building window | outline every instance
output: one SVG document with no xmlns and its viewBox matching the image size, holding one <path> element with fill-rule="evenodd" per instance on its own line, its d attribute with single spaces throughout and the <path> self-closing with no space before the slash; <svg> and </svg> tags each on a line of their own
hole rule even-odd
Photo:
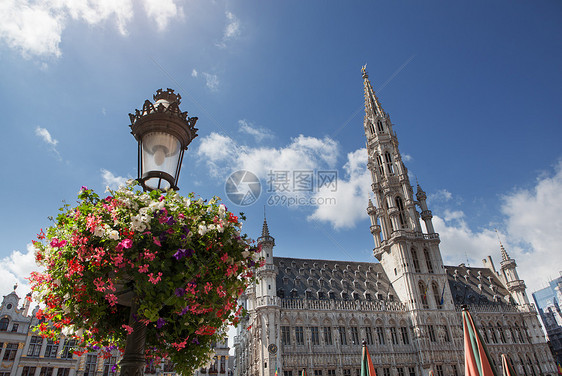
<svg viewBox="0 0 562 376">
<path fill-rule="evenodd" d="M 116 356 L 112 356 L 104 360 L 104 367 L 103 376 L 108 376 L 115 375 L 116 373 L 116 368 L 117 358 Z"/>
<path fill-rule="evenodd" d="M 57 354 L 58 347 L 58 343 L 55 343 L 52 339 L 48 339 L 47 341 L 46 348 L 44 356 L 46 358 L 56 358 Z"/>
<path fill-rule="evenodd" d="M 341 326 L 337 329 L 339 330 L 340 340 L 341 345 L 345 345 L 349 344 L 347 342 L 346 329 L 344 326 Z"/>
<path fill-rule="evenodd" d="M 97 366 L 97 355 L 87 355 L 84 373 L 84 376 L 91 376 L 95 375 Z"/>
<path fill-rule="evenodd" d="M 389 176 L 393 176 L 394 174 L 394 170 L 390 153 L 388 151 L 384 154 L 387 170 Z"/>
<path fill-rule="evenodd" d="M 444 376 L 443 372 L 443 368 L 442 365 L 436 365 L 437 376 Z"/>
<path fill-rule="evenodd" d="M 456 365 L 454 364 L 451 365 L 453 372 L 453 376 L 459 376 L 458 374 L 458 370 Z"/>
<path fill-rule="evenodd" d="M 57 374 L 57 376 L 69 376 L 70 372 L 70 368 L 59 368 Z"/>
<path fill-rule="evenodd" d="M 398 345 L 398 340 L 397 331 L 395 327 L 391 327 L 390 329 L 391 335 L 391 340 L 393 345 Z"/>
<path fill-rule="evenodd" d="M 0 320 L 0 331 L 7 331 L 9 323 L 9 319 L 7 318 L 3 318 L 1 319 Z"/>
<path fill-rule="evenodd" d="M 384 331 L 383 327 L 379 327 L 381 326 L 377 327 L 376 326 L 376 330 L 378 339 L 378 344 L 381 345 L 385 345 Z"/>
<path fill-rule="evenodd" d="M 433 267 L 430 256 L 429 251 L 426 249 L 424 249 L 424 254 L 426 262 L 426 265 L 429 273 L 434 273 Z"/>
<path fill-rule="evenodd" d="M 283 345 L 289 345 L 291 344 L 290 337 L 290 327 L 288 326 L 281 326 L 282 344 Z"/>
<path fill-rule="evenodd" d="M 433 325 L 429 325 L 427 326 L 430 339 L 431 342 L 436 342 L 436 339 L 434 327 Z"/>
<path fill-rule="evenodd" d="M 284 371 L 283 375 L 286 376 L 293 376 L 292 370 L 288 371 Z"/>
<path fill-rule="evenodd" d="M 409 367 L 409 376 L 416 376 L 415 367 Z"/>
<path fill-rule="evenodd" d="M 359 339 L 358 328 L 356 327 L 351 327 L 352 344 L 357 345 L 361 344 L 360 343 Z"/>
<path fill-rule="evenodd" d="M 499 322 L 498 325 L 498 330 L 500 335 L 500 339 L 501 343 L 506 343 L 506 339 L 504 333 L 503 328 Z"/>
<path fill-rule="evenodd" d="M 367 345 L 372 345 L 373 343 L 373 338 L 372 331 L 371 327 L 364 327 L 365 331 L 366 341 Z"/>
<path fill-rule="evenodd" d="M 314 370 L 314 376 L 322 376 L 322 370 Z"/>
<path fill-rule="evenodd" d="M 53 372 L 53 367 L 42 367 L 40 370 L 40 376 L 52 376 Z"/>
<path fill-rule="evenodd" d="M 417 254 L 417 252 L 413 247 L 411 250 L 411 253 L 413 261 L 414 269 L 416 273 L 420 273 L 421 271 L 419 262 Z"/>
<path fill-rule="evenodd" d="M 442 325 L 442 328 L 444 332 L 444 341 L 447 342 L 451 342 L 451 338 L 448 330 L 447 325 Z"/>
<path fill-rule="evenodd" d="M 423 308 L 428 309 L 429 307 L 427 299 L 427 288 L 424 283 L 423 281 L 419 281 L 419 284 L 420 296 Z"/>
<path fill-rule="evenodd" d="M 405 376 L 404 369 L 403 367 L 397 367 L 397 372 L 398 376 Z"/>
<path fill-rule="evenodd" d="M 335 369 L 331 369 L 327 371 L 327 375 L 330 376 L 336 376 L 336 372 Z"/>
<path fill-rule="evenodd" d="M 27 356 L 32 357 L 38 357 L 40 354 L 42 346 L 43 338 L 39 336 L 32 336 L 29 344 Z"/>
<path fill-rule="evenodd" d="M 299 345 L 304 345 L 304 331 L 302 326 L 299 326 L 295 327 L 295 332 L 296 344 Z"/>
<path fill-rule="evenodd" d="M 10 331 L 14 332 L 17 332 L 19 327 L 19 324 L 18 323 L 14 323 L 12 326 L 12 330 Z"/>
<path fill-rule="evenodd" d="M 311 341 L 312 345 L 319 345 L 320 343 L 319 338 L 319 334 L 318 327 L 310 327 Z"/>
<path fill-rule="evenodd" d="M 61 356 L 62 359 L 72 359 L 73 355 L 73 351 L 72 351 L 75 345 L 75 340 L 73 340 L 65 339 Z"/>
<path fill-rule="evenodd" d="M 407 345 L 410 344 L 409 339 L 408 331 L 407 327 L 402 327 L 400 328 L 402 340 L 403 344 Z"/>
<path fill-rule="evenodd" d="M 351 369 L 344 369 L 343 372 L 343 376 L 351 376 Z"/>
<path fill-rule="evenodd" d="M 396 206 L 398 210 L 399 220 L 400 226 L 401 228 L 405 228 L 407 227 L 406 214 L 404 208 L 403 202 L 401 197 L 398 195 L 395 199 Z"/>
<path fill-rule="evenodd" d="M 382 160 L 380 155 L 377 155 L 376 157 L 379 170 L 379 172 L 382 178 L 384 176 L 384 172 Z"/>
<path fill-rule="evenodd" d="M 4 352 L 3 360 L 9 361 L 13 361 L 15 358 L 18 348 L 18 343 L 8 343 Z"/>
<path fill-rule="evenodd" d="M 332 345 L 333 343 L 332 338 L 332 334 L 331 327 L 323 327 L 324 341 L 325 345 Z"/>
<path fill-rule="evenodd" d="M 383 370 L 383 376 L 390 376 L 390 368 L 388 367 L 384 367 Z"/>
<path fill-rule="evenodd" d="M 36 371 L 36 367 L 34 367 L 24 366 L 23 369 L 21 376 L 34 376 L 34 375 Z"/>
<path fill-rule="evenodd" d="M 384 133 L 384 130 L 382 122 L 379 119 L 377 122 L 377 128 L 380 133 Z"/>
<path fill-rule="evenodd" d="M 441 298 L 440 294 L 439 289 L 436 282 L 433 282 L 432 284 L 432 288 L 436 306 L 438 309 L 442 309 Z M 444 290 L 443 291 L 444 293 Z"/>
<path fill-rule="evenodd" d="M 490 328 L 489 326 L 492 342 L 494 343 L 498 343 L 498 339 L 497 338 L 496 333 L 493 326 L 490 323 Z"/>
</svg>

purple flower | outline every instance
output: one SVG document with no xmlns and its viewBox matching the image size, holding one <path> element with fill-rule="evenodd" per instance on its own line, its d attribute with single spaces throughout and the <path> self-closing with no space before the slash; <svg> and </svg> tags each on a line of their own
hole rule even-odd
<svg viewBox="0 0 562 376">
<path fill-rule="evenodd" d="M 116 372 L 117 368 L 117 364 L 114 364 L 111 369 L 112 372 Z"/>
<path fill-rule="evenodd" d="M 192 343 L 197 344 L 197 345 L 200 344 L 197 338 L 194 338 L 192 341 Z"/>
<path fill-rule="evenodd" d="M 176 222 L 173 217 L 174 216 L 169 216 L 168 218 L 167 216 L 167 221 L 166 223 L 170 226 L 174 225 Z"/>
<path fill-rule="evenodd" d="M 183 296 L 184 294 L 185 296 L 185 289 L 183 288 L 177 288 L 175 291 L 175 295 L 179 297 Z"/>
<path fill-rule="evenodd" d="M 180 316 L 184 316 L 183 315 L 188 313 L 190 309 L 190 308 L 191 307 L 188 306 L 184 307 L 180 313 Z"/>
<path fill-rule="evenodd" d="M 172 256 L 178 260 L 178 261 L 181 259 L 185 257 L 190 257 L 193 255 L 194 251 L 193 249 L 178 249 L 178 251 Z"/>
<path fill-rule="evenodd" d="M 166 324 L 166 322 L 163 318 L 159 318 L 156 323 L 156 328 L 160 329 L 161 328 Z"/>
</svg>

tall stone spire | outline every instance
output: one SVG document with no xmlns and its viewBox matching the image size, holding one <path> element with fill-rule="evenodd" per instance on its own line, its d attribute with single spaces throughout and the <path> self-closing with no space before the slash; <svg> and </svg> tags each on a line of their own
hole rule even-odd
<svg viewBox="0 0 562 376">
<path fill-rule="evenodd" d="M 362 68 L 362 75 L 364 82 L 365 107 L 366 111 L 369 109 L 373 115 L 379 115 L 385 117 L 386 114 L 383 109 L 374 91 L 368 78 L 368 74 L 366 70 L 366 64 Z"/>
<path fill-rule="evenodd" d="M 265 210 L 265 205 L 264 207 L 264 220 L 262 228 L 262 232 L 261 236 L 257 239 L 258 243 L 270 242 L 274 244 L 274 238 L 270 235 L 266 217 Z"/>
</svg>

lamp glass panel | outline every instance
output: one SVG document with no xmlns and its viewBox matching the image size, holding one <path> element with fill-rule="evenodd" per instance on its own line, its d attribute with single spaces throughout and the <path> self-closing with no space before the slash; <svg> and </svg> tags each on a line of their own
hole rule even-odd
<svg viewBox="0 0 562 376">
<path fill-rule="evenodd" d="M 142 140 L 142 164 L 143 170 L 141 176 L 143 176 L 147 173 L 153 171 L 158 171 L 165 172 L 175 178 L 175 174 L 178 166 L 181 147 L 180 141 L 175 137 L 169 134 L 162 132 L 152 132 L 146 134 Z M 146 181 L 146 185 L 153 189 L 158 188 L 158 178 L 152 178 Z M 159 188 L 167 188 L 169 184 L 162 182 Z"/>
</svg>

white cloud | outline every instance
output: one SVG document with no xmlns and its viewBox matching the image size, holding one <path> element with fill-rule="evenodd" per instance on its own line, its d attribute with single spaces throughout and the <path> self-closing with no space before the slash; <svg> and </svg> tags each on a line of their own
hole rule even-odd
<svg viewBox="0 0 562 376">
<path fill-rule="evenodd" d="M 144 0 L 144 7 L 147 14 L 149 18 L 153 18 L 156 23 L 159 30 L 162 31 L 166 29 L 168 25 L 169 21 L 175 17 L 183 17 L 183 8 L 176 5 L 174 0 Z"/>
<path fill-rule="evenodd" d="M 284 147 L 277 148 L 269 147 L 255 147 L 240 145 L 230 138 L 213 132 L 209 136 L 205 137 L 200 141 L 197 153 L 201 161 L 207 164 L 214 175 L 223 177 L 236 170 L 244 169 L 252 172 L 265 182 L 266 182 L 271 171 L 287 171 L 291 174 L 295 171 L 334 168 L 338 153 L 338 146 L 335 141 L 327 137 L 322 139 L 300 135 L 292 139 L 290 144 Z"/>
<path fill-rule="evenodd" d="M 219 86 L 219 79 L 217 75 L 204 72 L 202 73 L 206 81 L 206 86 L 212 91 L 217 91 Z"/>
<path fill-rule="evenodd" d="M 248 134 L 254 137 L 257 142 L 261 142 L 264 138 L 273 138 L 273 134 L 267 129 L 255 126 L 245 120 L 238 120 L 239 127 L 239 132 Z"/>
<path fill-rule="evenodd" d="M 56 147 L 58 143 L 58 140 L 54 139 L 46 128 L 44 128 L 37 126 L 35 130 L 35 134 L 42 139 L 42 141 L 49 145 L 51 149 L 56 155 L 59 160 L 61 159 L 60 153 L 58 151 Z"/>
<path fill-rule="evenodd" d="M 348 228 L 354 227 L 357 221 L 367 217 L 366 208 L 370 194 L 371 178 L 370 174 L 366 167 L 367 161 L 367 150 L 363 148 L 347 154 L 347 162 L 344 166 L 345 176 L 338 176 L 335 192 L 331 186 L 324 187 L 314 195 L 316 201 L 323 204 L 316 206 L 315 210 L 307 219 L 329 222 L 335 229 Z"/>
<path fill-rule="evenodd" d="M 196 78 L 197 76 L 198 78 L 198 71 L 194 68 L 192 71 L 191 76 Z"/>
<path fill-rule="evenodd" d="M 402 160 L 405 162 L 409 162 L 413 160 L 413 157 L 412 156 L 408 154 L 402 153 Z"/>
<path fill-rule="evenodd" d="M 47 129 L 39 127 L 36 127 L 35 132 L 36 135 L 40 137 L 43 141 L 50 145 L 54 147 L 58 144 L 58 141 L 52 137 L 50 133 Z"/>
<path fill-rule="evenodd" d="M 428 200 L 434 203 L 440 203 L 450 201 L 452 198 L 452 194 L 448 191 L 446 189 L 442 189 L 428 195 Z"/>
<path fill-rule="evenodd" d="M 35 251 L 32 244 L 28 244 L 25 253 L 15 250 L 8 256 L 1 259 L 0 262 L 0 286 L 2 286 L 1 295 L 6 295 L 13 291 L 13 287 L 17 282 L 18 286 L 17 293 L 20 298 L 23 298 L 27 293 L 31 291 L 28 281 L 26 279 L 32 271 L 36 271 L 40 270 L 35 261 Z"/>
<path fill-rule="evenodd" d="M 113 22 L 122 35 L 127 35 L 127 25 L 134 16 L 132 0 L 115 1 L 109 0 L 95 0 L 83 1 L 69 0 L 49 1 L 27 0 L 5 0 L 0 3 L 0 42 L 13 49 L 18 50 L 25 58 L 38 57 L 57 57 L 61 55 L 60 45 L 63 33 L 70 19 L 92 25 L 96 25 L 105 22 Z M 174 0 L 143 0 L 145 13 L 155 22 L 159 30 L 163 30 L 168 24 L 170 19 L 183 16 L 183 12 L 181 7 L 176 6 Z"/>
<path fill-rule="evenodd" d="M 231 12 L 228 11 L 224 14 L 226 15 L 227 23 L 225 27 L 222 40 L 216 44 L 218 47 L 225 48 L 228 41 L 232 40 L 240 36 L 241 32 L 239 19 Z"/>
<path fill-rule="evenodd" d="M 101 169 L 102 180 L 104 185 L 109 187 L 113 189 L 117 189 L 119 186 L 124 185 L 129 178 L 115 175 L 111 172 L 110 171 L 105 169 Z"/>
<path fill-rule="evenodd" d="M 562 161 L 554 168 L 554 173 L 540 177 L 532 188 L 516 190 L 503 196 L 501 210 L 505 216 L 500 237 L 510 257 L 516 260 L 520 278 L 526 281 L 528 295 L 540 288 L 550 279 L 557 277 L 562 266 L 562 253 L 559 248 L 562 243 L 562 175 Z M 494 258 L 496 269 L 500 267 L 501 256 L 498 238 L 494 229 L 471 230 L 465 221 L 465 214 L 461 211 L 444 210 L 443 215 L 435 215 L 433 221 L 436 232 L 440 233 L 441 243 L 440 248 L 446 264 L 455 265 L 468 260 L 471 266 L 482 266 L 481 260 L 490 255 Z"/>
</svg>

